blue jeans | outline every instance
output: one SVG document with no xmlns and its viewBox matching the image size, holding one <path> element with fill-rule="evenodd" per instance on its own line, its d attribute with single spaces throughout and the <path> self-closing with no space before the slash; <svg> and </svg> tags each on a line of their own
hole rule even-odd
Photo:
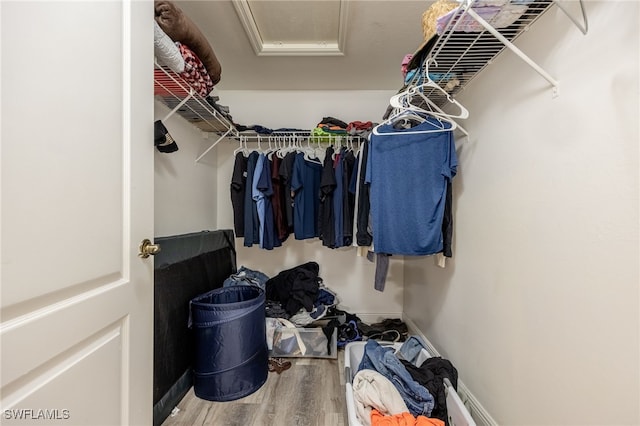
<svg viewBox="0 0 640 426">
<path fill-rule="evenodd" d="M 420 354 L 422 349 L 426 349 L 425 345 L 422 342 L 417 336 L 410 336 L 402 345 L 398 350 L 398 357 L 407 361 L 419 367 L 416 363 Z"/>
<path fill-rule="evenodd" d="M 365 346 L 363 357 L 357 371 L 364 369 L 371 369 L 376 371 L 388 379 L 395 385 L 406 404 L 411 414 L 415 416 L 422 415 L 429 417 L 434 407 L 434 398 L 425 387 L 416 382 L 401 362 L 396 356 L 392 347 L 383 347 L 374 340 L 368 340 Z"/>
<path fill-rule="evenodd" d="M 237 273 L 229 276 L 223 283 L 223 287 L 227 287 L 237 285 L 245 285 L 254 286 L 265 290 L 266 282 L 269 278 L 264 273 L 257 271 L 252 270 L 243 266 L 241 266 Z"/>
</svg>

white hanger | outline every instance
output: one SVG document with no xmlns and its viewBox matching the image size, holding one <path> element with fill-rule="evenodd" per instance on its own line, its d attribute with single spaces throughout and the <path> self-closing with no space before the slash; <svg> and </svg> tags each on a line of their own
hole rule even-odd
<svg viewBox="0 0 640 426">
<path fill-rule="evenodd" d="M 236 148 L 233 152 L 233 156 L 236 156 L 238 152 L 240 152 L 244 150 L 243 144 L 242 141 L 243 136 L 241 134 L 238 139 L 239 140 L 239 144 L 238 148 Z"/>
<path fill-rule="evenodd" d="M 257 151 L 261 153 L 264 153 L 264 151 L 261 145 L 261 138 L 259 134 L 256 135 L 257 139 Z"/>
<path fill-rule="evenodd" d="M 305 160 L 313 163 L 320 164 L 322 165 L 322 163 L 317 156 L 315 150 L 315 148 L 311 147 L 309 138 L 308 140 L 307 138 L 307 147 L 303 149 L 304 154 L 304 158 Z"/>
<path fill-rule="evenodd" d="M 274 141 L 273 136 L 270 135 L 268 138 L 268 150 L 266 154 L 266 157 L 270 160 L 272 160 L 274 154 L 277 150 L 277 144 L 275 150 L 272 146 L 272 140 L 273 140 L 275 144 L 275 139 Z"/>
<path fill-rule="evenodd" d="M 282 159 L 286 156 L 287 152 L 287 138 L 283 136 L 284 137 L 278 137 L 279 145 L 278 151 L 277 152 L 277 156 L 281 158 Z"/>
<path fill-rule="evenodd" d="M 417 134 L 436 133 L 446 131 L 451 131 L 457 128 L 457 123 L 443 114 L 431 110 L 427 110 L 408 103 L 407 106 L 396 109 L 395 113 L 391 115 L 383 122 L 373 129 L 374 135 L 392 135 L 400 132 L 381 132 L 380 128 L 384 125 L 396 124 L 400 119 L 415 120 L 422 123 L 428 120 L 432 125 L 432 129 L 416 130 L 402 130 L 401 134 Z"/>
<path fill-rule="evenodd" d="M 332 155 L 332 160 L 335 160 L 338 155 L 340 154 L 342 146 L 342 139 L 340 136 L 336 136 L 334 140 L 335 144 L 335 146 L 334 151 Z"/>
<path fill-rule="evenodd" d="M 435 116 L 430 117 L 417 115 L 411 111 L 403 111 L 391 117 L 390 117 L 384 122 L 373 128 L 373 133 L 378 136 L 391 135 L 396 135 L 400 133 L 404 135 L 411 134 L 417 134 L 440 133 L 444 131 L 452 131 L 457 128 L 457 124 L 455 121 L 449 120 L 443 117 Z M 433 128 L 426 130 L 408 130 L 385 132 L 380 131 L 380 127 L 384 125 L 391 124 L 397 121 L 398 119 L 403 117 L 408 118 L 414 118 L 424 122 L 431 118 L 429 121 Z M 448 123 L 450 127 L 446 127 Z"/>
<path fill-rule="evenodd" d="M 429 116 L 438 121 L 429 121 L 436 127 L 428 130 L 402 131 L 401 134 L 411 134 L 434 133 L 444 131 L 452 131 L 458 127 L 455 118 L 467 118 L 469 114 L 467 109 L 452 97 L 430 78 L 428 68 L 430 62 L 436 62 L 430 57 L 425 63 L 423 82 L 417 85 L 411 85 L 406 90 L 391 97 L 389 102 L 396 112 L 383 122 L 373 129 L 373 133 L 377 135 L 389 135 L 396 134 L 396 132 L 380 132 L 381 126 L 391 124 L 395 122 L 400 118 L 413 119 L 423 122 L 428 120 Z M 437 90 L 445 94 L 448 101 L 459 108 L 458 114 L 451 114 L 445 113 L 432 102 L 424 93 L 424 88 L 430 88 L 433 90 Z M 424 101 L 423 105 L 418 106 L 410 101 L 417 95 Z M 428 109 L 423 108 L 424 104 Z"/>
<path fill-rule="evenodd" d="M 296 135 L 295 134 L 291 135 L 281 136 L 282 146 L 278 152 L 278 156 L 283 158 L 289 153 L 297 151 L 298 147 L 296 145 Z"/>
<path fill-rule="evenodd" d="M 233 156 L 235 156 L 238 152 L 242 152 L 244 156 L 248 156 L 250 152 L 247 145 L 247 137 L 244 135 L 239 135 L 239 147 L 234 150 L 233 152 Z"/>
<path fill-rule="evenodd" d="M 315 157 L 320 159 L 322 158 L 323 159 L 326 152 L 326 150 L 322 147 L 321 142 L 319 138 L 315 138 L 314 139 L 316 143 L 316 147 L 314 147 Z M 309 139 L 313 138 L 310 134 Z"/>
<path fill-rule="evenodd" d="M 464 106 L 454 99 L 434 82 L 432 86 L 431 84 L 425 85 L 421 85 L 417 87 L 410 90 L 409 97 L 410 95 L 409 102 L 410 102 L 412 96 L 417 95 L 428 105 L 431 107 L 436 106 L 424 93 L 422 89 L 425 87 L 437 87 L 440 91 L 444 92 L 447 99 L 450 103 L 458 107 L 460 111 L 456 114 L 439 112 L 431 108 L 428 110 L 430 114 L 444 117 L 452 119 L 464 119 L 468 118 L 469 114 L 468 110 Z M 413 104 L 411 104 L 413 107 L 418 108 Z"/>
<path fill-rule="evenodd" d="M 429 64 L 433 63 L 437 66 L 436 61 L 432 58 L 428 58 L 425 63 L 423 78 L 423 83 L 410 87 L 406 90 L 408 98 L 408 102 L 411 103 L 411 100 L 417 93 L 428 105 L 433 106 L 433 102 L 425 94 L 423 90 L 429 88 L 444 94 L 448 102 L 459 108 L 458 114 L 444 113 L 431 109 L 428 113 L 436 115 L 445 116 L 451 119 L 459 118 L 460 119 L 464 119 L 468 118 L 469 114 L 468 110 L 456 100 L 438 84 L 433 81 L 429 75 Z"/>
</svg>

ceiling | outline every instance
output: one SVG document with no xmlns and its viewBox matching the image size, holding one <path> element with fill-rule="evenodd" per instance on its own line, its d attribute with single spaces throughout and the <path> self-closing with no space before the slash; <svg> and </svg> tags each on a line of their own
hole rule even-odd
<svg viewBox="0 0 640 426">
<path fill-rule="evenodd" d="M 222 77 L 216 88 L 223 90 L 398 90 L 402 85 L 401 62 L 405 54 L 414 52 L 423 41 L 421 21 L 422 12 L 428 8 L 432 1 L 378 0 L 243 0 L 235 3 L 230 0 L 194 1 L 176 2 L 207 37 L 222 66 Z M 253 33 L 244 29 L 253 26 Z"/>
</svg>

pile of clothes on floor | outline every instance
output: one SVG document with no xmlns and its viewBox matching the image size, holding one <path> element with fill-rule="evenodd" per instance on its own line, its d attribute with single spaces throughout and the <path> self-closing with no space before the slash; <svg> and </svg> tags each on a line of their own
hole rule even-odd
<svg viewBox="0 0 640 426">
<path fill-rule="evenodd" d="M 403 342 L 407 339 L 408 331 L 408 327 L 401 319 L 395 318 L 388 318 L 372 324 L 364 323 L 357 315 L 335 309 L 330 312 L 335 315 L 328 325 L 338 328 L 338 347 L 343 347 L 350 342 L 366 340 L 377 340 L 389 342 Z"/>
<path fill-rule="evenodd" d="M 445 426 L 447 422 L 446 397 L 444 379 L 448 379 L 456 390 L 458 372 L 450 361 L 439 357 L 429 357 L 425 359 L 421 355 L 425 346 L 417 336 L 410 336 L 397 351 L 393 347 L 380 345 L 375 339 L 368 340 L 364 348 L 364 354 L 352 382 L 355 409 L 357 417 L 363 425 L 418 425 Z"/>
<path fill-rule="evenodd" d="M 224 281 L 223 286 L 248 285 L 257 287 L 266 292 L 266 326 L 268 347 L 274 357 L 296 356 L 335 358 L 334 338 L 338 349 L 351 342 L 371 339 L 392 342 L 404 342 L 407 338 L 408 328 L 402 320 L 390 318 L 371 324 L 365 323 L 356 315 L 338 308 L 339 300 L 337 294 L 325 285 L 319 274 L 319 264 L 312 261 L 282 271 L 273 277 L 269 277 L 264 273 L 241 266 L 237 273 L 231 275 Z"/>
<path fill-rule="evenodd" d="M 324 285 L 319 273 L 319 265 L 315 262 L 308 262 L 289 269 L 285 270 L 270 278 L 263 273 L 242 266 L 237 273 L 233 274 L 224 281 L 223 286 L 242 285 L 250 285 L 258 287 L 266 292 L 266 322 L 267 344 L 274 361 L 271 371 L 280 372 L 287 368 L 279 368 L 287 363 L 277 361 L 279 357 L 335 357 L 336 353 L 332 346 L 332 331 L 319 328 L 319 321 L 326 316 L 330 309 L 338 304 L 337 294 Z"/>
</svg>

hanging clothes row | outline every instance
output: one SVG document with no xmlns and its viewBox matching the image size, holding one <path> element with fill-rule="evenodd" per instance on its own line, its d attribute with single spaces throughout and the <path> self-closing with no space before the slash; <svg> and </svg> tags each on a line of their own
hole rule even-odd
<svg viewBox="0 0 640 426">
<path fill-rule="evenodd" d="M 425 93 L 429 90 L 442 90 L 431 81 L 425 68 L 425 78 L 390 99 L 394 111 L 387 120 L 374 127 L 372 123 L 344 123 L 327 116 L 306 139 L 306 147 L 301 137 L 266 139 L 270 147 L 263 150 L 258 136 L 258 150 L 250 151 L 242 140 L 237 150 L 231 185 L 231 194 L 236 235 L 244 237 L 244 246 L 257 245 L 268 250 L 279 246 L 293 233 L 296 240 L 319 238 L 325 247 L 336 248 L 353 245 L 372 246 L 378 258 L 394 254 L 407 255 L 430 255 L 438 253 L 450 258 L 453 226 L 452 213 L 452 180 L 458 171 L 453 131 L 458 126 L 454 118 L 467 118 L 468 110 L 448 96 L 452 107 L 458 107 L 457 113 L 445 113 L 430 102 Z M 357 144 L 341 143 L 321 148 L 320 139 L 334 140 L 336 134 L 345 135 L 347 127 L 361 131 L 360 124 L 371 133 L 370 140 Z M 376 288 L 383 289 L 388 257 L 384 258 L 379 271 Z M 310 145 L 313 138 L 318 142 L 314 146 Z"/>
<path fill-rule="evenodd" d="M 246 139 L 241 138 L 239 148 L 234 151 L 235 159 L 230 188 L 232 205 L 234 213 L 234 229 L 237 237 L 244 237 L 244 245 L 250 247 L 256 244 L 261 248 L 269 250 L 280 246 L 292 233 L 297 240 L 320 238 L 325 246 L 335 248 L 352 244 L 354 233 L 355 194 L 357 187 L 356 156 L 362 146 L 360 137 L 355 138 L 346 135 L 335 140 L 337 144 L 322 148 L 318 139 L 313 136 L 306 138 L 306 146 L 302 137 L 275 136 L 268 138 L 258 138 L 259 149 L 251 151 L 247 148 Z M 261 143 L 268 143 L 270 148 L 262 149 Z M 311 140 L 316 140 L 315 146 L 311 146 Z M 368 218 L 368 211 L 362 216 Z M 369 132 L 372 126 L 369 122 Z"/>
</svg>

